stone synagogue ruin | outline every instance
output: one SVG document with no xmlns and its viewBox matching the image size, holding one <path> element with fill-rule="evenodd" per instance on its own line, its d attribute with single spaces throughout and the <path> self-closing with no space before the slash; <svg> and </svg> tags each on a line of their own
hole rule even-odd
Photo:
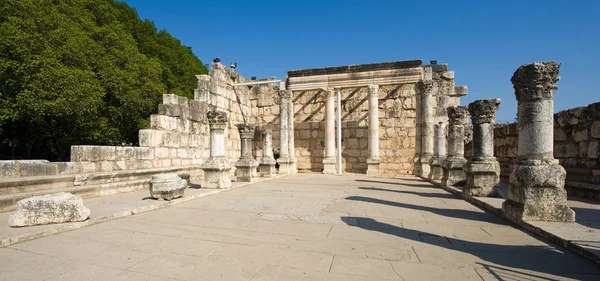
<svg viewBox="0 0 600 281">
<path fill-rule="evenodd" d="M 139 131 L 139 146 L 71 146 L 71 162 L 51 162 L 40 160 L 0 161 L 0 211 L 11 211 L 18 207 L 16 202 L 31 197 L 67 192 L 86 198 L 144 189 L 151 190 L 152 197 L 168 200 L 182 196 L 189 182 L 199 183 L 201 188 L 230 188 L 233 181 L 251 182 L 259 178 L 307 172 L 341 175 L 351 173 L 383 177 L 417 176 L 440 184 L 457 188 L 467 197 L 505 197 L 503 210 L 507 217 L 517 220 L 575 221 L 575 213 L 566 205 L 567 193 L 600 199 L 600 103 L 554 114 L 553 97 L 558 77 L 560 64 L 553 62 L 538 62 L 519 66 L 511 80 L 518 103 L 518 123 L 495 125 L 495 114 L 502 100 L 489 97 L 461 106 L 461 97 L 467 95 L 467 86 L 454 84 L 455 73 L 446 65 L 415 60 L 296 70 L 290 70 L 284 79 L 248 79 L 216 60 L 207 75 L 198 75 L 198 86 L 193 100 L 165 93 L 157 114 L 151 116 L 150 128 Z M 508 190 L 499 189 L 500 183 L 508 183 Z"/>
</svg>

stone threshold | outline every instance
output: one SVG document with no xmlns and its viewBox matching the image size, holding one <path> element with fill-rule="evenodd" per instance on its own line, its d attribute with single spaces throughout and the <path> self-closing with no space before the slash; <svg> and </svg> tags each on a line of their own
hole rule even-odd
<svg viewBox="0 0 600 281">
<path fill-rule="evenodd" d="M 277 175 L 272 178 L 263 178 L 250 182 L 233 182 L 232 188 L 221 189 L 198 188 L 199 185 L 192 183 L 185 191 L 184 196 L 170 201 L 165 201 L 152 199 L 148 190 L 145 189 L 111 195 L 88 198 L 84 198 L 84 205 L 92 210 L 90 218 L 85 221 L 59 224 L 52 224 L 26 227 L 12 228 L 8 226 L 8 217 L 12 212 L 0 213 L 0 248 L 44 237 L 69 231 L 105 222 L 137 214 L 160 209 L 230 190 L 286 176 L 286 174 L 283 175 Z"/>
<path fill-rule="evenodd" d="M 595 229 L 576 223 L 528 221 L 517 220 L 506 216 L 502 209 L 502 204 L 505 200 L 504 198 L 482 197 L 473 197 L 463 194 L 461 189 L 451 186 L 443 186 L 441 182 L 428 180 L 429 179 L 421 178 L 457 196 L 474 205 L 503 217 L 509 221 L 537 235 L 547 239 L 584 257 L 600 265 L 600 230 Z"/>
</svg>

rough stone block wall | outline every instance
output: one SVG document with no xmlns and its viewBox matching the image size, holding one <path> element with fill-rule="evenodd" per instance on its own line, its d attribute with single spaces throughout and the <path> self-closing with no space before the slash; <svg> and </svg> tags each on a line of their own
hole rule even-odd
<svg viewBox="0 0 600 281">
<path fill-rule="evenodd" d="M 209 153 L 208 126 L 206 117 L 209 107 L 206 103 L 170 94 L 163 96 L 163 104 L 159 105 L 158 114 L 151 116 L 150 129 L 139 130 L 139 147 L 91 146 L 71 146 L 71 161 L 80 166 L 80 172 L 107 172 L 177 166 L 200 165 Z"/>
<path fill-rule="evenodd" d="M 595 103 L 587 106 L 570 109 L 559 112 L 554 115 L 554 156 L 567 171 L 566 186 L 568 192 L 600 199 L 600 103 Z M 503 181 L 507 182 L 518 152 L 518 138 L 517 123 L 498 125 L 494 131 L 494 153 L 501 165 L 502 171 L 501 177 Z"/>
</svg>

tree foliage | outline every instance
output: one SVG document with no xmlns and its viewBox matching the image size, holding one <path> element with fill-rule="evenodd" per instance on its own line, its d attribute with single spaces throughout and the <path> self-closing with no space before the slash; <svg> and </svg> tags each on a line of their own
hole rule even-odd
<svg viewBox="0 0 600 281">
<path fill-rule="evenodd" d="M 2 0 L 0 4 L 0 141 L 7 140 L 27 148 L 30 153 L 24 157 L 63 160 L 68 158 L 70 145 L 77 144 L 116 145 L 137 143 L 139 129 L 147 126 L 150 115 L 155 112 L 163 93 L 172 93 L 192 98 L 196 82 L 195 75 L 208 72 L 201 61 L 192 53 L 191 48 L 181 45 L 179 41 L 164 30 L 157 31 L 153 22 L 140 19 L 136 11 L 125 3 L 112 0 Z"/>
</svg>

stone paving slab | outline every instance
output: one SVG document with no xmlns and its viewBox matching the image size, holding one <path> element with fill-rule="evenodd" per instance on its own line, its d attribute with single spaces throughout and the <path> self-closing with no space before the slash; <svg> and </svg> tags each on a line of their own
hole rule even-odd
<svg viewBox="0 0 600 281">
<path fill-rule="evenodd" d="M 506 200 L 503 198 L 479 197 L 471 197 L 465 196 L 460 188 L 443 186 L 439 181 L 433 181 L 432 183 L 474 204 L 512 221 L 522 227 L 575 252 L 593 261 L 600 265 L 600 204 L 590 200 L 574 197 L 569 197 L 567 204 L 576 211 L 576 222 L 568 223 L 561 222 L 517 221 L 505 216 L 502 210 L 502 203 Z M 507 190 L 507 185 L 502 183 L 500 188 Z"/>
<path fill-rule="evenodd" d="M 502 218 L 485 211 L 420 179 L 411 177 L 394 179 L 372 178 L 361 176 L 344 177 L 316 174 L 299 174 L 250 185 L 149 212 L 135 214 L 87 227 L 0 248 L 0 280 L 278 280 L 416 280 L 600 280 L 600 268 L 597 264 L 512 225 Z"/>
<path fill-rule="evenodd" d="M 198 188 L 199 185 L 192 183 L 191 187 L 186 189 L 184 196 L 170 201 L 155 200 L 150 197 L 149 191 L 143 190 L 106 196 L 95 197 L 84 200 L 84 205 L 91 209 L 91 218 L 83 222 L 77 222 L 13 228 L 8 226 L 7 222 L 11 212 L 0 213 L 0 247 L 3 247 L 22 242 L 79 228 L 103 222 L 136 214 L 163 208 L 182 203 L 195 199 L 219 193 L 231 189 L 206 189 Z M 246 182 L 234 182 L 232 188 L 242 187 L 251 184 Z M 264 178 L 251 183 L 256 183 L 266 180 L 271 180 L 271 178 Z"/>
</svg>

